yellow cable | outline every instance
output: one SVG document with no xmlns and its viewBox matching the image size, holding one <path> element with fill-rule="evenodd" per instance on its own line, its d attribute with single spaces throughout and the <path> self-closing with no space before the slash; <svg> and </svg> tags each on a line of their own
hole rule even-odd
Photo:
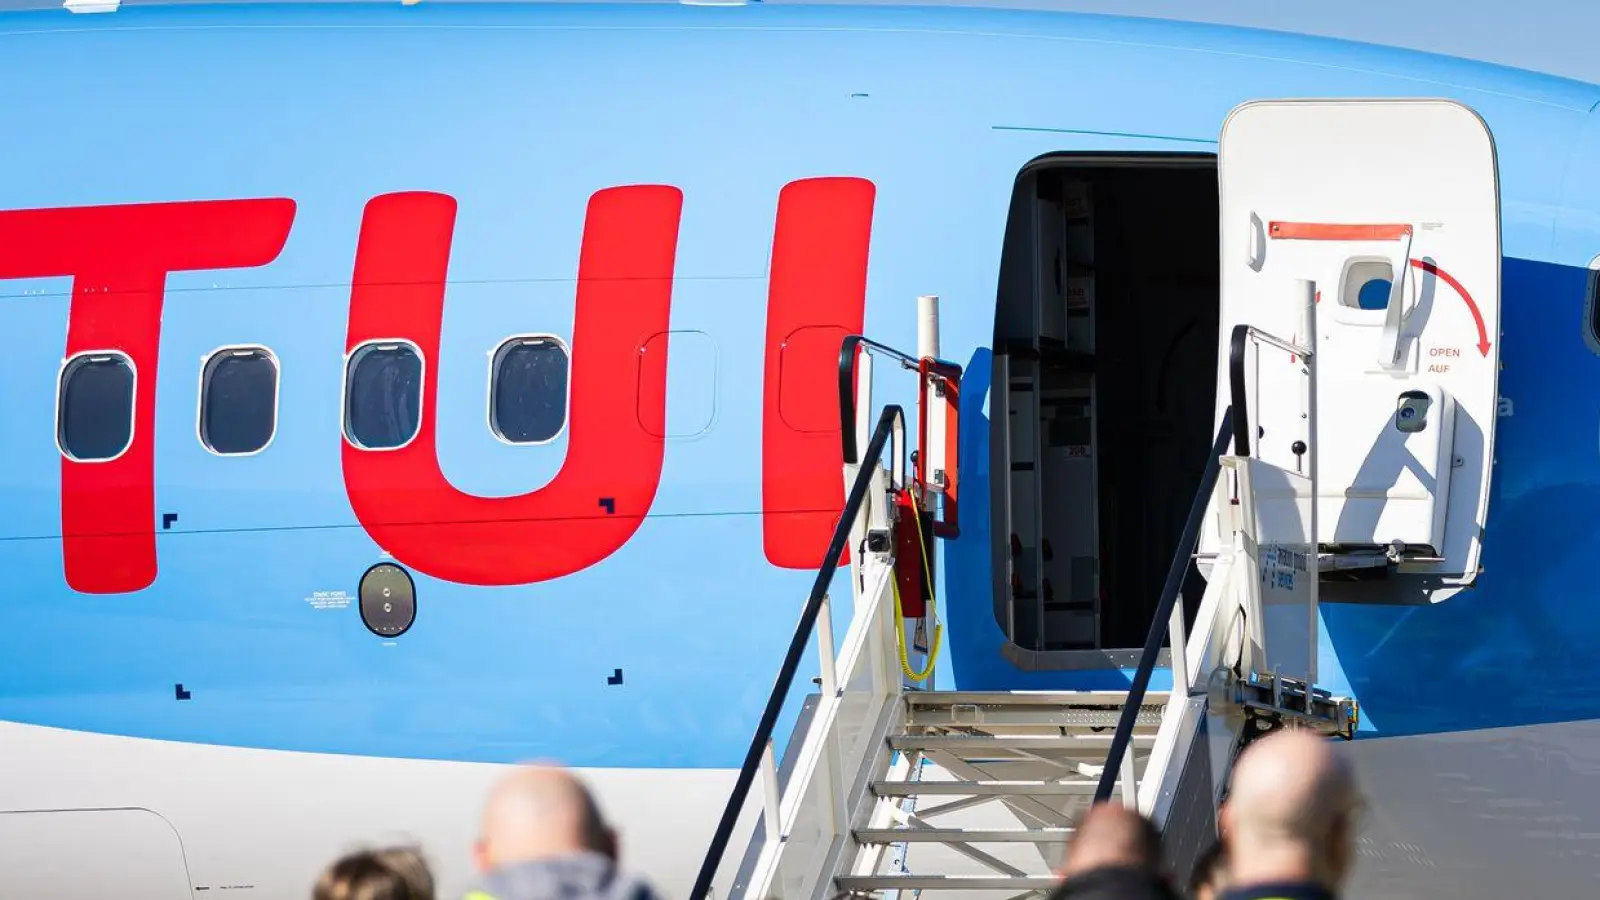
<svg viewBox="0 0 1600 900">
<path fill-rule="evenodd" d="M 929 647 L 927 668 L 920 672 L 915 671 L 910 664 L 905 640 L 903 612 L 901 607 L 897 574 L 891 579 L 893 593 L 898 654 L 902 670 L 909 679 L 918 682 L 925 681 L 931 676 L 942 640 L 942 624 L 938 623 L 935 617 L 935 591 L 927 551 L 920 525 L 920 513 L 915 492 L 910 493 L 913 522 L 917 531 L 919 553 L 923 566 L 925 581 L 929 595 L 926 614 L 929 618 L 935 618 L 933 639 Z"/>
</svg>

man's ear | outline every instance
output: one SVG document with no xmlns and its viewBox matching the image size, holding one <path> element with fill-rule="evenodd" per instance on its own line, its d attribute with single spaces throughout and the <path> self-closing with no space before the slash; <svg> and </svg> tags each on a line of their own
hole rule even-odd
<svg viewBox="0 0 1600 900">
<path fill-rule="evenodd" d="M 1353 844 L 1354 834 L 1352 818 L 1347 814 L 1341 814 L 1335 818 L 1330 828 L 1329 845 L 1326 852 L 1336 884 L 1331 887 L 1338 888 L 1347 877 L 1353 860 L 1354 850 Z"/>
<path fill-rule="evenodd" d="M 474 842 L 472 850 L 473 864 L 479 873 L 486 874 L 493 868 L 493 863 L 487 843 L 484 839 L 480 838 Z"/>
</svg>

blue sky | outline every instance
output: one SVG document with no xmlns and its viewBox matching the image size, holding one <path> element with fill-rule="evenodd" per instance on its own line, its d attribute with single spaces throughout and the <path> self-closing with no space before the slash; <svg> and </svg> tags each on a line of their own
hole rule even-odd
<svg viewBox="0 0 1600 900">
<path fill-rule="evenodd" d="M 1431 51 L 1526 68 L 1600 84 L 1600 3 L 1593 0 L 1412 0 L 1341 0 L 1336 4 L 1289 0 L 1044 0 L 1039 4 L 1090 12 L 1202 21 L 1301 32 Z"/>
</svg>

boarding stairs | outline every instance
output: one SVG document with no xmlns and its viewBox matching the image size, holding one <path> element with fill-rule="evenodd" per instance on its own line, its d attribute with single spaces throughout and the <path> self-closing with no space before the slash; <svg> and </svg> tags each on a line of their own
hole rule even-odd
<svg viewBox="0 0 1600 900">
<path fill-rule="evenodd" d="M 892 758 L 883 776 L 867 784 L 871 807 L 864 824 L 851 830 L 857 853 L 851 867 L 834 878 L 838 890 L 861 894 L 887 890 L 1004 891 L 1009 895 L 1030 894 L 1052 887 L 1051 864 L 1061 858 L 1079 817 L 1092 804 L 1126 696 L 1126 692 L 1025 693 L 983 693 L 933 691 L 905 693 L 885 745 Z M 1154 745 L 1167 695 L 1151 693 L 1140 705 L 1128 759 L 1136 769 L 1144 766 Z M 899 845 L 909 845 L 896 867 L 893 853 Z"/>
<path fill-rule="evenodd" d="M 925 308 L 917 356 L 857 336 L 846 339 L 839 361 L 847 502 L 690 899 L 807 900 L 929 892 L 940 898 L 1041 896 L 1050 889 L 1077 822 L 1093 803 L 1116 800 L 1143 812 L 1163 830 L 1168 863 L 1181 873 L 1215 835 L 1215 816 L 1234 757 L 1254 736 L 1285 725 L 1351 738 L 1357 723 L 1354 703 L 1315 688 L 1315 604 L 1319 566 L 1342 563 L 1315 548 L 1315 443 L 1296 471 L 1251 456 L 1249 436 L 1265 418 L 1246 409 L 1261 394 L 1248 378 L 1250 353 L 1293 354 L 1314 398 L 1315 358 L 1308 348 L 1242 325 L 1232 332 L 1232 391 L 1145 645 L 1127 691 L 982 692 L 930 690 L 940 631 L 937 597 L 921 621 L 901 620 L 896 563 L 905 561 L 904 529 L 953 537 L 958 484 L 953 427 L 959 408 L 960 367 L 937 358 L 937 330 Z M 917 452 L 908 467 L 905 414 L 891 403 L 870 418 L 874 357 L 917 373 Z M 1208 583 L 1193 622 L 1178 599 L 1185 574 L 1199 561 Z M 804 699 L 781 755 L 774 739 L 787 700 Z M 1314 435 L 1314 408 L 1291 408 L 1284 419 Z M 814 653 L 816 694 L 795 678 Z M 1201 532 L 1210 528 L 1218 551 L 1197 554 Z M 1164 690 L 1150 689 L 1160 662 Z M 919 505 L 896 504 L 907 490 Z M 836 631 L 835 612 L 849 625 Z"/>
</svg>

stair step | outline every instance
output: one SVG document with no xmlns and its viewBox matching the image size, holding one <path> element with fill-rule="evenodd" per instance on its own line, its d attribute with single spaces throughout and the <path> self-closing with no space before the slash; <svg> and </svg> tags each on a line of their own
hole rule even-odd
<svg viewBox="0 0 1600 900">
<path fill-rule="evenodd" d="M 870 844 L 888 844 L 905 842 L 956 843 L 1044 843 L 1063 842 L 1069 840 L 1075 828 L 1044 828 L 963 829 L 957 828 L 869 828 L 857 829 L 854 834 L 858 842 Z"/>
<path fill-rule="evenodd" d="M 880 890 L 1011 890 L 1017 891 L 1050 890 L 1059 885 L 1059 879 L 1053 875 L 1030 876 L 977 875 L 851 875 L 835 877 L 836 884 L 842 891 L 861 892 Z"/>
<path fill-rule="evenodd" d="M 1031 751 L 1044 750 L 1093 752 L 1103 756 L 1111 747 L 1114 737 L 1111 733 L 1099 734 L 1079 734 L 1059 736 L 1045 735 L 955 735 L 933 734 L 895 735 L 889 738 L 890 747 L 897 750 L 945 750 L 969 752 L 1013 749 Z M 1156 735 L 1135 733 L 1132 738 L 1132 746 L 1137 749 L 1147 749 L 1154 746 Z"/>
<path fill-rule="evenodd" d="M 1051 705 L 1060 706 L 1122 706 L 1127 700 L 1127 691 L 1085 691 L 1022 691 L 1000 692 L 966 691 L 918 691 L 905 694 L 908 703 L 915 707 L 946 707 L 954 705 L 1029 706 Z M 1164 691 L 1148 691 L 1143 699 L 1142 705 L 1165 705 L 1168 701 L 1171 693 Z"/>
<path fill-rule="evenodd" d="M 908 726 L 977 727 L 982 728 L 1005 727 L 1091 728 L 1104 730 L 1108 733 L 1118 725 L 1121 715 L 1120 708 L 1096 709 L 1062 705 L 970 705 L 937 706 L 912 704 L 908 710 Z M 1162 707 L 1148 704 L 1142 707 L 1135 720 L 1137 727 L 1153 729 L 1159 726 L 1162 716 Z"/>
<path fill-rule="evenodd" d="M 1092 796 L 1098 785 L 1097 780 L 1079 779 L 1058 781 L 1004 781 L 996 780 L 974 781 L 872 781 L 872 791 L 879 797 L 934 796 Z"/>
</svg>

